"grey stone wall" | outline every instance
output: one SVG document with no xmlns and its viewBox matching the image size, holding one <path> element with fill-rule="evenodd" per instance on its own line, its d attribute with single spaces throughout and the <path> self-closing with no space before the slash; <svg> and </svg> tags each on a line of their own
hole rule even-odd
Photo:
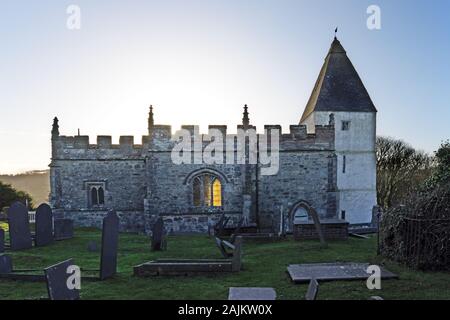
<svg viewBox="0 0 450 320">
<path fill-rule="evenodd" d="M 88 136 L 69 137 L 56 135 L 52 136 L 51 191 L 52 204 L 58 214 L 74 219 L 76 225 L 101 227 L 101 220 L 109 209 L 116 209 L 120 217 L 122 231 L 149 231 L 157 217 L 163 216 L 168 231 L 173 233 L 184 232 L 206 232 L 221 214 L 225 214 L 237 221 L 243 212 L 245 199 L 245 210 L 250 217 L 251 222 L 257 222 L 261 229 L 278 228 L 279 209 L 282 204 L 287 216 L 298 201 L 307 201 L 315 208 L 321 217 L 336 217 L 337 198 L 336 193 L 336 166 L 334 154 L 334 128 L 330 126 L 317 126 L 314 134 L 306 134 L 306 126 L 290 126 L 290 133 L 281 135 L 280 148 L 280 167 L 277 175 L 262 177 L 256 165 L 240 164 L 218 164 L 214 165 L 196 164 L 175 165 L 171 160 L 170 155 L 174 143 L 171 139 L 171 126 L 158 125 L 151 129 L 150 136 L 144 136 L 141 145 L 135 145 L 132 137 L 120 137 L 120 145 L 112 145 L 110 136 L 99 136 L 96 144 L 90 144 Z M 197 208 L 193 204 L 192 178 L 200 172 L 209 172 L 218 176 L 222 184 L 222 207 Z M 100 182 L 105 183 L 105 203 L 101 208 L 89 207 L 87 183 Z M 225 132 L 227 126 L 213 126 Z M 266 128 L 279 128 L 279 126 L 266 126 Z"/>
</svg>

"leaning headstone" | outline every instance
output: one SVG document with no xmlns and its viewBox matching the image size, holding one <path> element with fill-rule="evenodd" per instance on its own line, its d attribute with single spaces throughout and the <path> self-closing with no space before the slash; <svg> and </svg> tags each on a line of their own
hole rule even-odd
<svg viewBox="0 0 450 320">
<path fill-rule="evenodd" d="M 216 246 L 218 247 L 221 253 L 224 258 L 229 258 L 229 254 L 226 251 L 223 245 L 222 240 L 216 237 L 215 238 Z"/>
<path fill-rule="evenodd" d="M 12 272 L 13 270 L 13 268 L 11 256 L 5 254 L 1 254 L 3 255 L 0 255 L 0 274 L 7 274 Z"/>
<path fill-rule="evenodd" d="M 322 247 L 327 247 L 327 243 L 326 242 L 323 234 L 319 217 L 315 209 L 311 207 L 310 206 L 308 213 L 308 214 L 312 216 L 314 224 L 315 224 L 316 231 L 319 237 L 320 241 Z"/>
<path fill-rule="evenodd" d="M 45 274 L 47 285 L 48 292 L 50 300 L 77 300 L 80 298 L 79 293 L 79 289 L 73 287 L 68 285 L 68 284 L 72 283 L 69 278 L 74 275 L 67 269 L 75 264 L 73 260 L 74 259 L 70 259 L 49 267 L 45 269 Z"/>
<path fill-rule="evenodd" d="M 164 249 L 164 240 L 165 242 L 164 235 L 164 223 L 162 217 L 159 217 L 153 227 L 152 234 L 151 250 L 154 251 L 159 251 Z"/>
<path fill-rule="evenodd" d="M 57 240 L 64 240 L 68 239 L 73 238 L 74 234 L 74 229 L 73 220 L 69 219 L 55 219 L 54 222 L 54 239 Z"/>
<path fill-rule="evenodd" d="M 36 246 L 45 246 L 51 244 L 53 241 L 53 216 L 51 208 L 48 204 L 41 204 L 36 211 L 36 217 L 35 226 L 36 230 L 35 241 Z"/>
<path fill-rule="evenodd" d="M 5 241 L 5 233 L 3 229 L 0 229 L 0 253 L 3 253 L 5 249 L 4 243 Z"/>
<path fill-rule="evenodd" d="M 116 273 L 117 263 L 117 257 L 119 234 L 119 219 L 115 211 L 111 210 L 103 220 L 102 237 L 101 257 L 100 276 L 100 281 L 112 277 Z"/>
<path fill-rule="evenodd" d="M 32 248 L 32 240 L 29 223 L 28 210 L 21 202 L 16 202 L 9 208 L 8 213 L 9 230 L 10 240 L 10 244 L 11 250 L 19 250 Z"/>
<path fill-rule="evenodd" d="M 276 300 L 276 291 L 272 288 L 263 288 L 243 287 L 231 287 L 229 290 L 228 300 Z"/>
<path fill-rule="evenodd" d="M 308 300 L 316 300 L 319 288 L 319 285 L 316 279 L 314 278 L 310 280 L 310 281 L 307 292 L 305 296 L 305 299 Z"/>
</svg>

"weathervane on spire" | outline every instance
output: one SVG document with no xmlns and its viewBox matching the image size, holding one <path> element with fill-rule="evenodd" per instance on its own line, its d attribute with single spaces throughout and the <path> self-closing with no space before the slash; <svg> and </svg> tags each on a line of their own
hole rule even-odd
<svg viewBox="0 0 450 320">
<path fill-rule="evenodd" d="M 337 39 L 338 26 L 337 28 L 336 26 L 335 31 L 335 37 L 333 38 Z"/>
</svg>

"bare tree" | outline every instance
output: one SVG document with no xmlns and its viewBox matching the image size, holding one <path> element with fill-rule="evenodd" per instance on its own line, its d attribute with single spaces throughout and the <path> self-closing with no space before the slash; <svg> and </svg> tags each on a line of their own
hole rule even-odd
<svg viewBox="0 0 450 320">
<path fill-rule="evenodd" d="M 403 141 L 385 137 L 377 137 L 376 144 L 377 172 L 377 197 L 379 205 L 385 208 L 389 208 L 393 205 L 401 204 L 402 201 L 408 193 L 426 179 L 430 175 L 432 164 L 432 157 L 422 151 L 418 151 Z"/>
</svg>

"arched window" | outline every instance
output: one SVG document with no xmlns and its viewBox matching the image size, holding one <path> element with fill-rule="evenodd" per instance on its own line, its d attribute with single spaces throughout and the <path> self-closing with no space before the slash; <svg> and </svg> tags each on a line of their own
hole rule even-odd
<svg viewBox="0 0 450 320">
<path fill-rule="evenodd" d="M 98 199 L 98 192 L 96 187 L 92 187 L 91 190 L 91 205 L 93 205 L 94 206 L 99 204 Z"/>
<path fill-rule="evenodd" d="M 201 206 L 210 207 L 222 207 L 222 185 L 220 179 L 216 176 L 212 174 L 206 173 L 199 175 L 193 179 L 193 202 L 194 206 L 201 207 Z"/>
<path fill-rule="evenodd" d="M 220 180 L 216 178 L 213 183 L 213 206 L 218 207 L 222 206 L 222 189 Z"/>
<path fill-rule="evenodd" d="M 206 174 L 204 175 L 203 176 L 203 190 L 204 206 L 211 206 L 212 200 L 212 186 L 211 181 L 212 179 L 210 175 Z"/>
<path fill-rule="evenodd" d="M 193 181 L 193 200 L 194 206 L 201 206 L 201 193 L 202 195 L 201 188 L 202 185 L 200 177 L 196 177 Z"/>
<path fill-rule="evenodd" d="M 88 191 L 88 205 L 89 207 L 93 207 L 104 206 L 105 204 L 105 184 L 103 183 L 90 183 L 87 185 Z"/>
<path fill-rule="evenodd" d="M 98 204 L 100 205 L 104 205 L 104 191 L 103 187 L 99 187 L 98 190 Z"/>
<path fill-rule="evenodd" d="M 309 216 L 307 210 L 302 206 L 300 206 L 295 210 L 294 215 L 294 223 L 299 222 L 307 222 Z"/>
</svg>

